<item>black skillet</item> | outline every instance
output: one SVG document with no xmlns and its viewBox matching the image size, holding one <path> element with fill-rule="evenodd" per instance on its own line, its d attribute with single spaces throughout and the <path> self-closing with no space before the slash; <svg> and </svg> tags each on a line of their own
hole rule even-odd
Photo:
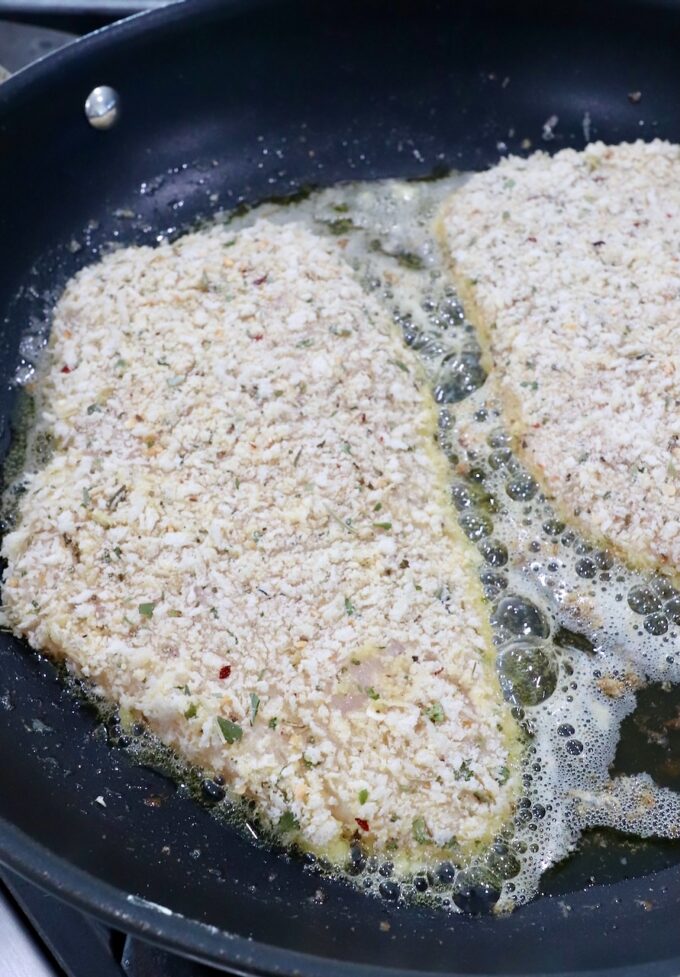
<svg viewBox="0 0 680 977">
<path fill-rule="evenodd" d="M 505 153 L 583 145 L 588 136 L 609 141 L 660 136 L 680 141 L 680 6 L 666 1 L 528 2 L 353 0 L 326 4 L 292 0 L 199 0 L 143 15 L 89 37 L 9 80 L 0 89 L 0 262 L 2 450 L 6 450 L 15 391 L 8 382 L 17 365 L 20 334 L 33 317 L 43 317 L 62 282 L 112 240 L 153 243 L 159 233 L 173 234 L 219 207 L 290 193 L 303 186 L 356 178 L 421 177 L 450 167 L 484 168 Z M 520 974 L 605 973 L 651 975 L 680 973 L 680 850 L 670 843 L 633 847 L 621 839 L 591 839 L 580 856 L 546 880 L 546 895 L 508 918 L 446 916 L 423 909 L 399 907 L 313 873 L 301 860 L 257 845 L 215 819 L 160 774 L 133 764 L 124 750 L 107 744 L 92 713 L 63 690 L 52 666 L 3 633 L 0 637 L 0 860 L 84 909 L 172 949 L 245 973 L 323 975 L 395 973 Z M 94 130 L 84 117 L 83 102 L 96 85 L 112 85 L 120 95 L 120 121 L 109 131 Z M 620 761 L 629 770 L 644 764 L 635 742 Z"/>
</svg>

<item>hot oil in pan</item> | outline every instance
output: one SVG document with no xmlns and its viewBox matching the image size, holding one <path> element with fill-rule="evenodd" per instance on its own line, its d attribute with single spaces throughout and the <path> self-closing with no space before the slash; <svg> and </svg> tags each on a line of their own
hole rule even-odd
<svg viewBox="0 0 680 977">
<path fill-rule="evenodd" d="M 680 680 L 680 654 L 676 650 L 680 618 L 680 596 L 665 578 L 646 578 L 617 564 L 607 552 L 594 550 L 557 519 L 532 478 L 523 470 L 502 427 L 498 406 L 488 398 L 475 335 L 447 279 L 445 264 L 429 228 L 439 202 L 462 180 L 456 176 L 434 182 L 414 183 L 383 182 L 346 185 L 226 218 L 235 229 L 262 215 L 273 221 L 303 221 L 316 232 L 331 235 L 364 284 L 385 306 L 402 329 L 405 342 L 418 352 L 439 405 L 439 439 L 457 474 L 451 488 L 463 531 L 481 552 L 480 573 L 494 629 L 500 683 L 526 738 L 523 766 L 523 790 L 513 818 L 490 847 L 466 863 L 447 852 L 445 861 L 410 879 L 394 879 L 390 865 L 353 847 L 346 872 L 361 888 L 390 899 L 417 897 L 457 911 L 507 910 L 535 896 L 545 871 L 565 858 L 586 829 L 605 827 L 636 836 L 677 837 L 680 823 L 680 797 L 672 791 L 680 775 L 669 758 L 680 721 L 679 695 L 673 699 L 672 685 Z M 238 822 L 253 835 L 261 832 L 249 809 L 228 799 L 223 783 L 204 780 L 140 728 L 101 705 L 113 741 L 129 750 L 138 761 L 158 767 L 186 785 L 193 795 L 212 804 L 215 813 Z M 50 447 L 34 429 L 26 446 L 38 465 Z M 11 480 L 26 449 L 19 441 L 6 475 Z M 6 513 L 9 517 L 20 481 L 6 493 Z M 591 847 L 607 837 L 599 833 Z"/>
</svg>

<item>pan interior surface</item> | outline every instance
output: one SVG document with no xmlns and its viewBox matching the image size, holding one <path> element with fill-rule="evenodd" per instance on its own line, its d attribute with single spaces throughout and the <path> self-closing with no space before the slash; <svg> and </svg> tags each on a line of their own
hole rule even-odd
<svg viewBox="0 0 680 977">
<path fill-rule="evenodd" d="M 0 88 L 0 214 L 6 243 L 0 285 L 3 314 L 0 407 L 3 452 L 7 450 L 17 389 L 12 379 L 21 360 L 20 339 L 32 322 L 44 320 L 65 281 L 112 242 L 149 243 L 177 233 L 219 209 L 290 194 L 308 185 L 384 177 L 421 178 L 452 168 L 483 169 L 504 154 L 584 146 L 590 138 L 613 142 L 658 136 L 680 142 L 679 8 L 661 3 L 540 4 L 360 2 L 332 6 L 286 0 L 227 4 L 210 1 L 170 7 L 102 32 L 19 75 Z M 644 974 L 677 972 L 680 850 L 673 843 L 640 844 L 598 837 L 585 841 L 583 854 L 545 878 L 546 896 L 505 919 L 450 917 L 421 908 L 393 906 L 314 873 L 301 859 L 259 846 L 220 824 L 160 772 L 132 764 L 124 750 L 112 744 L 88 707 L 68 694 L 52 666 L 3 633 L 0 687 L 0 858 L 80 904 L 164 944 L 244 972 L 348 973 L 354 965 L 415 972 L 548 974 L 611 969 Z M 109 131 L 94 130 L 86 121 L 82 106 L 92 87 L 112 85 L 120 95 L 121 120 Z M 620 772 L 632 772 L 647 760 L 636 743 L 620 752 Z M 665 690 L 649 690 L 647 708 L 669 708 Z"/>
</svg>

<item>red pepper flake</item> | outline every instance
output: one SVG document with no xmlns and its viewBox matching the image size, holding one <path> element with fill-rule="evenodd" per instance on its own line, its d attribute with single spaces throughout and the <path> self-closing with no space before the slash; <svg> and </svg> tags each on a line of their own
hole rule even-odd
<svg viewBox="0 0 680 977">
<path fill-rule="evenodd" d="M 61 369 L 61 373 L 67 374 L 71 372 L 71 368 L 67 365 L 64 365 Z"/>
<path fill-rule="evenodd" d="M 355 818 L 355 821 L 361 830 L 365 832 L 369 832 L 370 830 L 369 823 L 365 819 L 359 818 Z"/>
<path fill-rule="evenodd" d="M 251 338 L 255 341 L 260 341 L 264 338 L 263 334 L 259 333 L 258 334 L 254 334 Z"/>
<path fill-rule="evenodd" d="M 219 679 L 223 680 L 228 678 L 231 673 L 231 666 L 225 665 L 220 668 L 219 673 Z"/>
<path fill-rule="evenodd" d="M 259 286 L 265 283 L 268 277 L 268 273 L 265 273 L 264 275 L 259 278 L 254 280 L 253 284 L 257 286 Z"/>
</svg>

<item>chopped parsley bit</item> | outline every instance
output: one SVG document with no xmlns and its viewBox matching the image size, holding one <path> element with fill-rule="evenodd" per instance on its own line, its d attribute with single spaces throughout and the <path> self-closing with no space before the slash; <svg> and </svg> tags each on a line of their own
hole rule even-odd
<svg viewBox="0 0 680 977">
<path fill-rule="evenodd" d="M 427 844 L 431 843 L 432 839 L 424 817 L 420 816 L 414 819 L 412 823 L 412 832 L 414 840 L 419 844 Z"/>
<path fill-rule="evenodd" d="M 368 799 L 369 793 L 366 788 L 362 788 L 358 794 L 358 800 L 361 805 L 365 804 Z"/>
<path fill-rule="evenodd" d="M 507 766 L 501 766 L 498 770 L 496 778 L 495 778 L 500 785 L 504 785 L 508 780 L 510 776 L 510 772 Z"/>
<path fill-rule="evenodd" d="M 197 708 L 196 704 L 192 702 L 187 708 L 184 712 L 184 718 L 189 719 L 194 718 L 197 714 Z"/>
<path fill-rule="evenodd" d="M 411 252 L 399 252 L 394 255 L 396 258 L 400 266 L 415 270 L 421 270 L 424 266 L 424 262 L 420 256 Z"/>
<path fill-rule="evenodd" d="M 226 743 L 231 744 L 240 741 L 243 735 L 243 731 L 240 725 L 222 717 L 217 717 L 216 720 L 223 739 Z"/>
<path fill-rule="evenodd" d="M 182 616 L 182 612 L 179 610 L 173 609 L 169 609 L 167 613 L 167 616 L 173 618 L 178 618 Z"/>
<path fill-rule="evenodd" d="M 374 505 L 373 510 L 375 512 L 379 512 L 382 508 L 382 502 L 378 502 Z"/>
<path fill-rule="evenodd" d="M 342 444 L 341 452 L 349 454 L 351 453 L 351 447 L 349 443 L 345 441 Z"/>
<path fill-rule="evenodd" d="M 407 366 L 400 360 L 391 360 L 392 363 L 404 372 L 408 374 L 409 370 Z"/>
<path fill-rule="evenodd" d="M 391 530 L 392 526 L 392 522 L 374 522 L 373 525 L 374 528 L 381 529 L 387 531 Z"/>
<path fill-rule="evenodd" d="M 356 229 L 356 226 L 350 218 L 339 218 L 331 221 L 327 224 L 329 230 L 332 234 L 337 236 L 346 234 Z"/>
<path fill-rule="evenodd" d="M 344 604 L 345 610 L 348 616 L 352 616 L 356 614 L 356 608 L 349 597 L 344 597 Z"/>
<path fill-rule="evenodd" d="M 102 408 L 99 404 L 95 403 L 91 403 L 87 408 L 87 415 L 91 415 L 97 412 L 101 412 Z"/>
<path fill-rule="evenodd" d="M 216 619 L 219 617 L 218 611 L 216 607 L 212 606 L 210 608 L 210 612 L 212 616 Z"/>
<path fill-rule="evenodd" d="M 310 348 L 313 344 L 313 340 L 310 338 L 306 338 L 296 343 L 296 348 Z"/>
<path fill-rule="evenodd" d="M 257 694 L 251 691 L 250 698 L 250 725 L 253 725 L 257 716 L 260 704 L 260 700 Z"/>
<path fill-rule="evenodd" d="M 385 845 L 386 850 L 391 851 L 396 851 L 398 848 L 398 842 L 394 839 L 388 839 Z"/>
<path fill-rule="evenodd" d="M 289 833 L 298 829 L 299 829 L 299 824 L 298 820 L 292 811 L 286 810 L 279 819 L 277 826 L 278 830 L 282 833 Z"/>
<path fill-rule="evenodd" d="M 333 205 L 333 210 L 338 213 L 347 213 L 349 210 L 349 205 L 345 202 L 341 202 Z"/>
<path fill-rule="evenodd" d="M 155 602 L 146 602 L 138 605 L 138 609 L 140 616 L 148 618 L 152 618 L 154 611 L 156 605 Z"/>
<path fill-rule="evenodd" d="M 268 727 L 273 730 L 277 729 L 278 721 L 278 717 L 273 717 L 269 719 L 268 723 Z"/>
<path fill-rule="evenodd" d="M 185 695 L 189 695 L 190 691 L 189 687 L 186 684 L 182 686 L 176 686 L 177 690 L 182 691 Z"/>
<path fill-rule="evenodd" d="M 470 760 L 464 760 L 458 770 L 454 776 L 456 780 L 461 780 L 468 781 L 473 778 L 473 773 L 469 766 Z"/>
<path fill-rule="evenodd" d="M 379 693 L 371 686 L 366 688 L 366 693 L 371 700 L 375 701 L 379 699 L 380 697 Z"/>
<path fill-rule="evenodd" d="M 442 706 L 440 702 L 435 702 L 426 710 L 426 714 L 432 723 L 437 724 L 442 723 L 446 717 Z"/>
</svg>

